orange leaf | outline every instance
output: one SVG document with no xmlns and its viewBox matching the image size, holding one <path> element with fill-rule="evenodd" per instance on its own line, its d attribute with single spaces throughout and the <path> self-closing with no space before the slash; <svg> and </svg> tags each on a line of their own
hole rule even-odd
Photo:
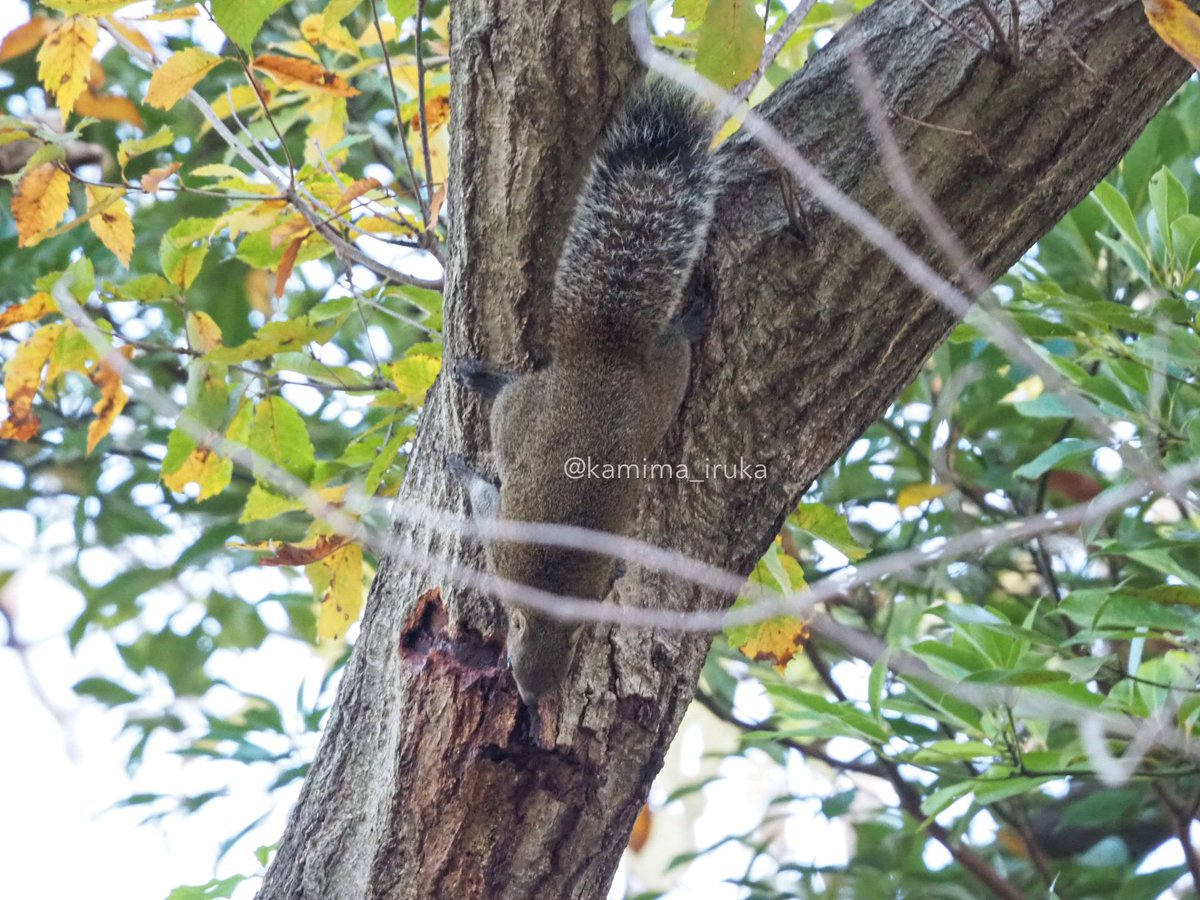
<svg viewBox="0 0 1200 900">
<path fill-rule="evenodd" d="M 1180 0 L 1143 0 L 1144 9 L 1149 22 L 1164 42 L 1195 67 L 1200 69 L 1200 16 L 1193 12 Z"/>
<path fill-rule="evenodd" d="M 309 61 L 274 55 L 261 55 L 253 60 L 251 64 L 253 68 L 265 73 L 286 89 L 307 89 L 342 97 L 358 96 L 359 91 L 351 86 L 339 75 Z"/>
<path fill-rule="evenodd" d="M 118 32 L 134 45 L 152 57 L 156 55 L 153 47 L 142 32 L 126 23 L 118 18 L 110 17 L 109 22 Z"/>
<path fill-rule="evenodd" d="M 28 300 L 23 303 L 10 306 L 0 312 L 0 332 L 6 331 L 15 324 L 37 320 L 50 313 L 58 311 L 58 307 L 51 295 L 45 292 L 39 291 Z"/>
<path fill-rule="evenodd" d="M 95 19 L 84 16 L 76 16 L 65 20 L 47 36 L 37 54 L 39 79 L 47 91 L 54 94 L 64 125 L 74 106 L 76 99 L 84 90 L 91 68 L 91 56 L 98 39 L 98 27 Z"/>
<path fill-rule="evenodd" d="M 143 176 L 140 183 L 141 190 L 148 193 L 155 193 L 158 189 L 162 182 L 177 172 L 181 167 L 181 163 L 177 161 L 167 166 L 152 169 Z"/>
<path fill-rule="evenodd" d="M 648 806 L 643 804 L 634 823 L 628 842 L 628 847 L 632 852 L 637 853 L 642 849 L 649 837 L 652 824 L 652 815 Z"/>
<path fill-rule="evenodd" d="M 58 25 L 59 21 L 41 16 L 35 16 L 28 21 L 7 34 L 0 44 L 0 63 L 24 54 L 38 47 L 46 36 L 52 32 Z"/>
<path fill-rule="evenodd" d="M 95 187 L 88 185 L 87 192 L 89 213 L 95 211 L 88 220 L 89 227 L 107 248 L 116 255 L 123 265 L 128 268 L 134 245 L 134 229 L 128 210 L 123 202 L 124 190 L 112 188 Z"/>
<path fill-rule="evenodd" d="M 336 206 L 337 211 L 345 211 L 353 201 L 369 191 L 381 188 L 381 184 L 376 178 L 363 178 L 354 181 L 348 186 L 340 198 Z"/>
<path fill-rule="evenodd" d="M 350 538 L 339 535 L 323 535 L 317 539 L 312 546 L 285 543 L 277 544 L 274 555 L 261 559 L 260 564 L 264 566 L 294 566 L 311 564 L 324 558 L 350 543 Z"/>
<path fill-rule="evenodd" d="M 103 120 L 128 123 L 139 129 L 144 129 L 144 124 L 136 105 L 127 97 L 112 95 L 98 95 L 86 89 L 75 101 L 74 111 L 81 116 L 89 116 Z"/>
<path fill-rule="evenodd" d="M 303 242 L 304 237 L 296 237 L 289 245 L 283 254 L 277 272 L 274 287 L 274 295 L 277 300 L 283 296 L 285 285 L 293 270 L 300 247 Z"/>
<path fill-rule="evenodd" d="M 425 116 L 427 123 L 428 134 L 433 135 L 448 122 L 450 111 L 450 102 L 448 96 L 439 96 L 428 99 L 425 106 Z M 414 116 L 410 124 L 414 131 L 418 131 L 420 127 L 420 116 Z"/>
<path fill-rule="evenodd" d="M 69 203 L 69 176 L 53 163 L 46 163 L 27 172 L 16 187 L 12 202 L 13 215 L 16 221 L 20 247 L 36 245 L 63 218 Z"/>
<path fill-rule="evenodd" d="M 223 58 L 196 47 L 190 47 L 176 53 L 152 74 L 145 99 L 146 103 L 164 110 L 169 110 L 181 99 L 210 71 L 222 62 Z"/>
<path fill-rule="evenodd" d="M 87 439 L 87 453 L 90 454 L 100 440 L 109 433 L 113 423 L 128 401 L 128 395 L 123 387 L 121 375 L 117 368 L 102 360 L 92 373 L 91 378 L 94 384 L 100 389 L 101 397 L 92 408 L 96 418 L 89 424 Z M 126 346 L 117 351 L 127 359 L 132 358 L 133 348 Z"/>
<path fill-rule="evenodd" d="M 9 417 L 0 426 L 0 438 L 27 441 L 36 435 L 40 427 L 40 419 L 33 412 L 33 401 L 41 384 L 42 372 L 65 326 L 62 322 L 44 326 L 19 346 L 5 367 L 5 389 L 9 410 Z"/>
</svg>

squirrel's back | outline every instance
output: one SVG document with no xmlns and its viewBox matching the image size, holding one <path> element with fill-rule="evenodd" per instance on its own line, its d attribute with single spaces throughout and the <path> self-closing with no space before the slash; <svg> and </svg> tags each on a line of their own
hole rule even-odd
<svg viewBox="0 0 1200 900">
<path fill-rule="evenodd" d="M 651 77 L 637 88 L 605 136 L 581 192 L 559 264 L 551 307 L 551 359 L 570 359 L 593 353 L 636 353 L 656 340 L 666 324 L 682 313 L 683 293 L 707 237 L 718 180 L 709 151 L 713 133 L 711 116 L 691 94 L 665 80 Z"/>
</svg>

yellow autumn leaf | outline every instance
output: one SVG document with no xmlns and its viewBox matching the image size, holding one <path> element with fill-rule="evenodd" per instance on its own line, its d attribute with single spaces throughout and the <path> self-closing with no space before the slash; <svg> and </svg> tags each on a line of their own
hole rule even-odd
<svg viewBox="0 0 1200 900">
<path fill-rule="evenodd" d="M 738 650 L 751 660 L 770 663 L 777 671 L 783 672 L 789 663 L 804 646 L 809 637 L 809 630 L 803 621 L 792 617 L 782 617 L 761 623 L 749 639 L 738 645 Z"/>
<path fill-rule="evenodd" d="M 156 21 L 161 22 L 182 20 L 194 18 L 199 15 L 199 9 L 196 5 L 191 5 L 172 10 L 151 14 L 144 17 L 145 21 Z"/>
<path fill-rule="evenodd" d="M 159 68 L 152 75 L 145 99 L 146 104 L 168 111 L 181 99 L 210 71 L 222 62 L 223 58 L 196 47 L 189 47 L 174 54 Z"/>
<path fill-rule="evenodd" d="M 54 94 L 64 125 L 74 107 L 76 99 L 85 89 L 91 69 L 91 56 L 98 39 L 98 27 L 95 19 L 85 16 L 76 16 L 65 20 L 46 37 L 37 54 L 39 79 L 47 91 Z"/>
<path fill-rule="evenodd" d="M 429 135 L 430 167 L 432 171 L 426 180 L 435 185 L 445 183 L 448 176 L 449 166 L 449 129 L 440 128 Z M 418 170 L 424 175 L 424 160 L 423 149 L 419 132 L 414 131 L 409 142 L 414 162 Z"/>
<path fill-rule="evenodd" d="M 907 486 L 898 492 L 897 503 L 901 510 L 919 506 L 923 503 L 941 497 L 950 491 L 950 485 L 942 483 L 943 484 L 916 484 Z"/>
<path fill-rule="evenodd" d="M 16 324 L 26 322 L 35 321 L 50 313 L 58 311 L 58 306 L 50 294 L 40 290 L 28 300 L 22 303 L 10 306 L 0 311 L 0 332 L 4 332 Z"/>
<path fill-rule="evenodd" d="M 335 153 L 331 150 L 345 139 L 348 117 L 346 101 L 344 97 L 330 95 L 319 95 L 313 97 L 308 104 L 310 120 L 306 130 L 305 161 L 312 165 L 320 165 L 325 159 L 335 166 L 340 164 L 348 154 L 348 148 L 344 148 L 339 152 Z"/>
<path fill-rule="evenodd" d="M 42 4 L 48 7 L 70 15 L 83 14 L 94 16 L 108 15 L 132 4 L 135 0 L 41 0 Z"/>
<path fill-rule="evenodd" d="M 398 34 L 398 27 L 396 22 L 391 19 L 379 21 L 379 30 L 377 31 L 374 22 L 367 24 L 356 39 L 357 44 L 363 48 L 368 48 L 379 44 L 379 36 L 382 32 L 384 41 L 389 43 L 396 41 Z"/>
<path fill-rule="evenodd" d="M 69 204 L 69 175 L 52 163 L 46 163 L 27 172 L 16 187 L 12 202 L 12 208 L 21 247 L 36 245 L 63 217 Z"/>
<path fill-rule="evenodd" d="M 233 466 L 232 462 L 219 456 L 214 450 L 204 446 L 195 448 L 179 468 L 169 474 L 163 473 L 162 481 L 172 491 L 183 493 L 190 483 L 198 484 L 199 490 L 196 501 L 203 501 L 222 492 L 232 479 Z"/>
<path fill-rule="evenodd" d="M 304 89 L 340 97 L 349 97 L 359 95 L 359 91 L 348 84 L 343 77 L 318 65 L 309 61 L 268 54 L 256 57 L 251 63 L 253 68 L 266 74 L 284 88 L 292 90 Z"/>
<path fill-rule="evenodd" d="M 1151 25 L 1166 44 L 1195 67 L 1200 69 L 1200 16 L 1190 10 L 1182 0 L 1144 0 L 1144 10 Z"/>
<path fill-rule="evenodd" d="M 425 396 L 441 369 L 441 360 L 433 356 L 417 353 L 386 365 L 383 370 L 385 375 L 392 380 L 409 405 L 418 406 L 423 404 Z"/>
<path fill-rule="evenodd" d="M 333 640 L 344 636 L 348 629 L 360 616 L 364 598 L 362 548 L 357 544 L 348 544 L 305 568 L 320 604 L 317 626 L 318 640 Z"/>
<path fill-rule="evenodd" d="M 96 187 L 88 185 L 87 190 L 89 216 L 88 223 L 90 228 L 107 248 L 128 268 L 134 247 L 134 227 L 128 211 L 123 201 L 124 189 Z"/>
<path fill-rule="evenodd" d="M 128 400 L 128 394 L 124 389 L 120 372 L 117 367 L 102 359 L 91 375 L 91 379 L 102 394 L 92 409 L 95 417 L 88 427 L 87 442 L 87 453 L 90 454 L 101 439 L 108 434 L 116 418 L 124 408 Z M 133 356 L 133 347 L 125 346 L 118 352 L 128 360 Z"/>
<path fill-rule="evenodd" d="M 41 421 L 33 411 L 33 401 L 42 382 L 42 372 L 65 326 L 62 322 L 41 327 L 27 340 L 21 343 L 5 367 L 4 387 L 8 406 L 8 419 L 0 424 L 0 438 L 27 441 L 37 435 Z"/>
<path fill-rule="evenodd" d="M 189 312 L 187 316 L 186 330 L 190 348 L 203 353 L 211 352 L 222 345 L 222 333 L 220 327 L 210 315 L 204 312 Z"/>
</svg>

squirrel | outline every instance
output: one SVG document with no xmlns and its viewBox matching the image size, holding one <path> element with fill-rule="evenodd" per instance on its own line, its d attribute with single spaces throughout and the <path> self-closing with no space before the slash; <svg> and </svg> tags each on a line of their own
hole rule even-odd
<svg viewBox="0 0 1200 900">
<path fill-rule="evenodd" d="M 707 329 L 707 316 L 685 308 L 685 293 L 710 227 L 718 181 L 710 152 L 714 120 L 691 94 L 663 79 L 651 77 L 638 86 L 605 135 L 579 195 L 558 266 L 549 305 L 548 364 L 533 372 L 516 376 L 475 361 L 460 361 L 455 372 L 465 386 L 493 399 L 489 429 L 498 482 L 489 480 L 456 456 L 449 458 L 450 471 L 467 488 L 473 517 L 577 526 L 619 535 L 627 535 L 637 511 L 643 485 L 631 478 L 570 477 L 564 468 L 572 459 L 604 465 L 642 464 L 657 447 L 680 409 L 690 370 L 691 346 Z M 602 601 L 621 571 L 614 558 L 569 548 L 492 539 L 486 548 L 490 567 L 499 577 L 559 595 Z M 508 661 L 523 703 L 534 710 L 540 697 L 558 688 L 571 666 L 581 627 L 520 605 L 506 605 Z"/>
</svg>

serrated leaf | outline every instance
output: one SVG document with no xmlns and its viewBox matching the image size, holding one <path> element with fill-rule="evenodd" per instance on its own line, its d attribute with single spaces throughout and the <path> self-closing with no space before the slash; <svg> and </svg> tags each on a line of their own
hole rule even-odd
<svg viewBox="0 0 1200 900">
<path fill-rule="evenodd" d="M 20 344 L 4 368 L 6 397 L 8 404 L 8 418 L 0 424 L 0 438 L 27 441 L 36 435 L 40 427 L 40 419 L 33 412 L 33 401 L 42 382 L 42 372 L 50 358 L 53 348 L 66 327 L 62 322 L 40 327 L 29 339 Z"/>
<path fill-rule="evenodd" d="M 295 58 L 268 54 L 256 57 L 250 64 L 253 68 L 268 75 L 282 87 L 291 90 L 303 89 L 340 97 L 350 97 L 358 95 L 359 91 L 348 84 L 343 77 L 315 63 Z"/>
<path fill-rule="evenodd" d="M 26 322 L 35 321 L 47 315 L 58 311 L 58 305 L 51 295 L 44 291 L 38 291 L 28 300 L 22 303 L 12 305 L 0 311 L 0 334 L 17 324 Z"/>
<path fill-rule="evenodd" d="M 214 225 L 212 219 L 188 218 L 176 222 L 164 235 L 160 243 L 160 262 L 164 275 L 179 288 L 187 289 L 199 273 L 208 252 L 208 240 Z"/>
<path fill-rule="evenodd" d="M 94 417 L 89 424 L 87 435 L 87 453 L 91 453 L 102 438 L 107 435 L 117 417 L 128 402 L 128 393 L 124 390 L 121 375 L 118 369 L 103 358 L 92 372 L 91 379 L 100 391 L 101 396 L 92 409 Z M 133 348 L 125 345 L 120 352 L 128 360 L 133 356 Z"/>
<path fill-rule="evenodd" d="M 362 609 L 364 597 L 362 549 L 359 544 L 348 544 L 317 562 L 306 567 L 306 571 L 315 589 L 320 606 L 317 623 L 318 640 L 333 640 L 344 636 L 347 630 L 358 618 Z"/>
<path fill-rule="evenodd" d="M 188 47 L 174 54 L 152 74 L 145 98 L 146 104 L 168 111 L 181 99 L 210 71 L 225 60 L 198 47 Z"/>
<path fill-rule="evenodd" d="M 12 199 L 12 208 L 18 234 L 18 247 L 34 246 L 63 219 L 69 204 L 69 175 L 53 163 L 46 163 L 27 172 L 18 184 Z"/>
<path fill-rule="evenodd" d="M 287 0 L 213 0 L 212 5 L 213 16 L 221 30 L 243 50 L 250 54 L 253 41 L 270 15 L 286 4 Z"/>
<path fill-rule="evenodd" d="M 866 556 L 868 552 L 854 537 L 850 530 L 846 517 L 832 508 L 820 503 L 801 503 L 788 519 L 793 526 L 832 546 L 853 562 L 860 560 Z"/>
<path fill-rule="evenodd" d="M 303 419 L 297 410 L 281 397 L 271 396 L 260 401 L 255 410 L 255 415 L 249 438 L 249 447 L 264 460 L 284 470 L 308 484 L 315 464 L 315 452 Z"/>
<path fill-rule="evenodd" d="M 169 127 L 163 126 L 155 134 L 141 138 L 122 141 L 118 147 L 118 163 L 123 169 L 131 159 L 142 154 L 170 145 L 176 138 Z"/>
<path fill-rule="evenodd" d="M 98 39 L 98 28 L 96 20 L 88 16 L 75 16 L 65 20 L 52 32 L 48 35 L 37 54 L 39 80 L 48 92 L 54 94 L 64 125 L 75 104 L 76 98 L 84 91 L 91 68 L 91 58 Z"/>
<path fill-rule="evenodd" d="M 89 214 L 88 225 L 105 246 L 128 268 L 134 247 L 134 226 L 128 211 L 122 199 L 125 193 L 124 189 L 99 187 L 88 185 L 86 189 Z"/>
<path fill-rule="evenodd" d="M 1190 10 L 1182 0 L 1144 0 L 1143 7 L 1150 24 L 1166 44 L 1195 67 L 1200 68 L 1200 17 Z"/>
<path fill-rule="evenodd" d="M 424 354 L 416 353 L 383 367 L 383 372 L 396 386 L 407 404 L 415 407 L 423 405 L 425 397 L 440 372 L 442 359 Z"/>
<path fill-rule="evenodd" d="M 172 465 L 175 461 L 171 456 L 169 443 L 168 458 L 164 459 L 163 483 L 172 490 L 180 493 L 184 492 L 189 484 L 195 483 L 199 489 L 197 501 L 203 501 L 222 492 L 232 480 L 233 466 L 232 462 L 219 456 L 215 451 L 207 447 L 193 447 L 178 466 L 168 473 L 166 469 L 169 459 Z M 176 447 L 186 447 L 190 438 L 180 432 L 181 437 L 176 438 Z"/>
<path fill-rule="evenodd" d="M 696 58 L 696 68 L 699 73 L 725 88 L 731 88 L 748 77 L 756 70 L 764 47 L 765 35 L 761 19 L 756 10 L 754 0 L 710 0 L 700 29 Z"/>
</svg>

